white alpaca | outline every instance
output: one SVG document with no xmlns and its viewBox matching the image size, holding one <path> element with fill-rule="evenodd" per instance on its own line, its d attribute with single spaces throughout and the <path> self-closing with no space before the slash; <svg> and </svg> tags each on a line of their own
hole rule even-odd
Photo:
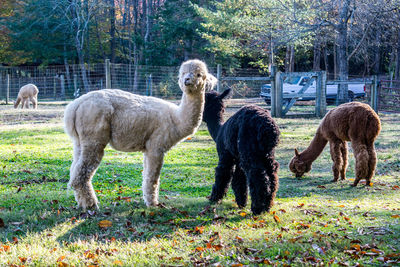
<svg viewBox="0 0 400 267">
<path fill-rule="evenodd" d="M 144 164 L 142 189 L 144 201 L 147 206 L 158 206 L 159 183 L 160 173 L 163 162 L 164 154 L 173 146 L 196 131 L 201 122 L 205 98 L 204 94 L 207 82 L 208 72 L 206 65 L 200 60 L 191 60 L 182 63 L 179 72 L 179 86 L 184 93 L 179 106 L 157 98 L 137 95 L 115 89 L 94 91 L 80 97 L 72 102 L 66 107 L 64 120 L 65 124 L 65 130 L 73 141 L 74 156 L 70 171 L 70 180 L 68 185 L 73 188 L 78 207 L 82 207 L 85 210 L 89 208 L 98 208 L 98 201 L 91 183 L 92 178 L 102 159 L 105 147 L 109 143 L 114 149 L 127 152 L 140 151 L 144 152 Z"/>
<path fill-rule="evenodd" d="M 37 109 L 37 96 L 39 91 L 37 87 L 33 84 L 29 84 L 22 86 L 19 91 L 16 102 L 14 104 L 14 109 L 15 107 L 16 109 L 21 101 L 21 109 L 25 108 L 29 108 L 29 101 L 31 101 L 34 109 Z"/>
</svg>

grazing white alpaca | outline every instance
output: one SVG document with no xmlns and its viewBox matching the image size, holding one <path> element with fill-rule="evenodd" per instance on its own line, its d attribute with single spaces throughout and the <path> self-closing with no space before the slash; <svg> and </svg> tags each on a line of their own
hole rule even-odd
<svg viewBox="0 0 400 267">
<path fill-rule="evenodd" d="M 21 109 L 25 108 L 29 108 L 29 101 L 31 101 L 34 109 L 37 109 L 37 96 L 39 91 L 37 87 L 33 84 L 29 84 L 22 86 L 19 91 L 16 102 L 14 104 L 14 108 L 17 108 L 21 101 Z"/>
<path fill-rule="evenodd" d="M 153 206 L 158 205 L 159 184 L 160 172 L 163 162 L 164 154 L 173 146 L 196 131 L 201 122 L 205 98 L 204 94 L 207 83 L 208 72 L 206 64 L 198 60 L 192 60 L 182 63 L 179 72 L 179 85 L 183 93 L 180 106 L 157 98 L 137 95 L 115 89 L 94 91 L 80 97 L 72 102 L 66 107 L 64 119 L 65 123 L 65 130 L 72 140 L 74 152 L 73 161 L 70 170 L 70 180 L 68 185 L 73 188 L 78 207 L 82 207 L 85 210 L 89 208 L 98 208 L 98 201 L 91 183 L 92 178 L 98 167 L 104 154 L 104 149 L 108 143 L 115 149 L 127 152 L 140 151 L 144 152 L 144 164 L 142 189 L 144 201 L 147 206 Z"/>
</svg>

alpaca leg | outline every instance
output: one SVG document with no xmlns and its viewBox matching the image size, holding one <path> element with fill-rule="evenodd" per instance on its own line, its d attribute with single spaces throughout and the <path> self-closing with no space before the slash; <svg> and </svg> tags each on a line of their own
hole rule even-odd
<svg viewBox="0 0 400 267">
<path fill-rule="evenodd" d="M 341 148 L 342 160 L 342 167 L 340 171 L 340 174 L 341 180 L 345 180 L 346 178 L 346 173 L 348 162 L 348 150 L 346 141 L 343 141 L 340 148 Z"/>
<path fill-rule="evenodd" d="M 210 201 L 215 202 L 217 202 L 221 200 L 225 195 L 227 191 L 232 178 L 233 172 L 234 162 L 232 156 L 228 153 L 219 153 L 219 161 L 218 165 L 215 170 L 215 182 L 212 189 L 212 192 L 210 197 Z"/>
<path fill-rule="evenodd" d="M 163 164 L 163 160 L 164 154 L 160 152 L 144 152 L 144 159 L 143 182 L 142 186 L 143 194 L 143 198 L 146 206 L 157 206 L 158 204 L 159 187 L 159 183 L 161 168 Z"/>
<path fill-rule="evenodd" d="M 25 108 L 28 109 L 29 109 L 29 98 L 25 98 L 24 101 L 25 99 L 24 103 L 25 101 Z"/>
<path fill-rule="evenodd" d="M 240 164 L 236 164 L 236 167 L 233 175 L 232 184 L 232 188 L 234 192 L 237 205 L 241 208 L 245 207 L 247 204 L 248 189 L 247 180 L 245 174 L 239 165 Z"/>
<path fill-rule="evenodd" d="M 271 194 L 266 200 L 266 205 L 264 206 L 268 207 L 268 211 L 271 208 L 274 203 L 274 200 L 279 187 L 279 181 L 278 174 L 279 164 L 276 160 L 275 161 L 273 156 L 266 161 L 266 172 L 269 178 L 270 190 Z"/>
<path fill-rule="evenodd" d="M 339 140 L 334 140 L 336 141 L 331 141 L 329 142 L 330 146 L 330 150 L 331 158 L 333 162 L 332 168 L 333 174 L 334 177 L 333 182 L 337 182 L 339 177 L 339 174 L 342 169 L 343 162 L 342 161 L 341 144 L 343 143 Z"/>
<path fill-rule="evenodd" d="M 31 100 L 33 109 L 37 109 L 37 98 L 35 97 L 30 97 L 30 102 Z"/>
<path fill-rule="evenodd" d="M 251 204 L 251 208 L 252 212 L 256 215 L 266 211 L 269 211 L 273 204 L 274 199 L 276 195 L 278 189 L 279 183 L 277 172 L 279 168 L 279 163 L 274 160 L 273 156 L 267 158 L 254 158 L 246 157 L 247 159 L 242 166 L 247 178 L 249 186 L 252 203 Z"/>
<path fill-rule="evenodd" d="M 79 147 L 75 147 L 76 149 L 74 152 L 74 161 L 71 168 L 70 180 L 68 186 L 74 190 L 75 199 L 78 203 L 78 207 L 82 207 L 84 211 L 85 210 L 90 208 L 94 208 L 98 209 L 98 201 L 94 190 L 92 185 L 91 180 L 95 173 L 99 165 L 104 154 L 105 145 L 98 144 L 94 143 L 88 143 L 80 146 L 80 150 Z"/>
<path fill-rule="evenodd" d="M 368 178 L 369 170 L 369 154 L 366 145 L 361 143 L 356 142 L 352 142 L 352 146 L 354 153 L 356 164 L 355 169 L 356 167 L 356 175 L 355 180 L 353 184 L 353 186 L 357 186 L 357 185 L 361 179 L 366 179 Z"/>
<path fill-rule="evenodd" d="M 71 174 L 74 173 L 75 168 L 76 164 L 79 160 L 81 156 L 81 148 L 79 142 L 74 140 L 73 143 L 73 161 L 70 168 L 70 176 L 71 178 L 72 176 Z"/>
<path fill-rule="evenodd" d="M 248 180 L 250 190 L 251 200 L 252 201 L 251 205 L 251 209 L 253 214 L 257 215 L 265 211 L 268 211 L 270 208 L 272 194 L 270 186 L 270 181 L 265 169 L 259 165 L 257 166 L 251 166 L 244 167 L 245 172 Z"/>
<path fill-rule="evenodd" d="M 366 183 L 367 185 L 371 185 L 371 180 L 375 172 L 376 165 L 377 161 L 377 158 L 375 148 L 373 143 L 371 146 L 367 146 L 367 150 L 369 155 L 368 168 L 368 173 L 366 177 Z"/>
<path fill-rule="evenodd" d="M 21 109 L 22 109 L 26 108 L 26 100 L 27 102 L 26 98 L 22 98 L 21 105 Z"/>
</svg>

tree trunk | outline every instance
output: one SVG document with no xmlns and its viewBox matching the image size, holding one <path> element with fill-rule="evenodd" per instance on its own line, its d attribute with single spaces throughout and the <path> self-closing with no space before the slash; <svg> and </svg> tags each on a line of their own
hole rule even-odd
<svg viewBox="0 0 400 267">
<path fill-rule="evenodd" d="M 139 61 L 138 52 L 137 41 L 136 39 L 138 35 L 138 25 L 139 21 L 138 18 L 139 14 L 138 9 L 138 0 L 133 0 L 134 14 L 133 13 L 134 21 L 134 33 L 135 39 L 133 43 L 133 52 L 135 69 L 134 71 L 134 75 L 133 80 L 134 78 L 133 85 L 133 92 L 137 92 L 138 90 L 138 67 Z"/>
<path fill-rule="evenodd" d="M 66 45 L 64 42 L 63 51 L 63 57 L 66 74 L 67 86 L 69 88 L 71 84 L 71 77 L 69 67 L 67 55 L 67 50 Z"/>
<path fill-rule="evenodd" d="M 289 45 L 286 47 L 285 64 L 285 72 L 294 72 L 294 47 L 293 45 Z"/>
<path fill-rule="evenodd" d="M 146 1 L 145 24 L 145 28 L 144 43 L 144 47 L 146 54 L 146 58 L 145 60 L 146 66 L 149 62 L 150 58 L 149 47 L 151 30 L 152 26 L 152 22 L 151 18 L 152 14 L 152 0 L 148 0 Z"/>
<path fill-rule="evenodd" d="M 328 54 L 328 49 L 326 40 L 324 41 L 323 54 L 324 66 L 324 70 L 328 73 L 329 73 L 329 69 Z"/>
<path fill-rule="evenodd" d="M 84 86 L 85 91 L 87 94 L 90 90 L 90 85 L 88 81 L 87 75 L 87 71 L 85 65 L 83 50 L 80 44 L 79 40 L 79 36 L 78 35 L 75 39 L 77 55 L 78 55 L 79 65 L 81 70 L 82 78 Z"/>
<path fill-rule="evenodd" d="M 115 63 L 116 51 L 115 52 L 116 48 L 115 32 L 116 28 L 115 23 L 115 4 L 114 0 L 109 0 L 110 7 L 109 11 L 110 27 L 110 59 L 111 63 Z"/>
<path fill-rule="evenodd" d="M 338 51 L 337 49 L 338 70 L 339 80 L 344 81 L 348 80 L 348 68 L 347 45 L 347 35 L 348 19 L 350 0 L 343 0 L 342 5 L 339 16 L 339 22 L 336 28 L 337 32 L 337 45 Z M 348 88 L 347 84 L 342 84 L 338 86 L 337 101 L 337 105 L 344 103 L 348 101 L 348 92 L 347 88 Z"/>
<path fill-rule="evenodd" d="M 313 59 L 313 70 L 316 71 L 320 71 L 321 69 L 320 63 L 321 61 L 321 37 L 320 39 L 319 34 L 318 32 L 316 38 L 315 36 L 313 51 L 314 56 Z"/>
<path fill-rule="evenodd" d="M 397 41 L 396 57 L 395 72 L 395 79 L 398 80 L 400 79 L 400 30 L 398 30 Z"/>
<path fill-rule="evenodd" d="M 374 55 L 374 74 L 379 75 L 380 73 L 380 57 L 381 51 L 380 47 L 381 41 L 381 32 L 379 26 L 376 30 L 375 35 Z"/>
</svg>

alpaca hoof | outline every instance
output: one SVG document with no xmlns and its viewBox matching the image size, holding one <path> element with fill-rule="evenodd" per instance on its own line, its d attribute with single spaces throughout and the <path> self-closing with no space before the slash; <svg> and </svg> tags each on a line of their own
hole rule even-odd
<svg viewBox="0 0 400 267">
<path fill-rule="evenodd" d="M 215 203 L 220 203 L 222 199 L 223 198 L 218 198 L 214 196 L 211 196 L 208 198 L 210 202 Z"/>
<path fill-rule="evenodd" d="M 265 212 L 267 212 L 270 210 L 262 207 L 260 208 L 256 207 L 258 208 L 251 208 L 251 210 L 254 216 L 255 215 L 259 215 Z"/>
<path fill-rule="evenodd" d="M 334 179 L 330 181 L 333 182 L 335 183 L 339 181 Z"/>
</svg>

